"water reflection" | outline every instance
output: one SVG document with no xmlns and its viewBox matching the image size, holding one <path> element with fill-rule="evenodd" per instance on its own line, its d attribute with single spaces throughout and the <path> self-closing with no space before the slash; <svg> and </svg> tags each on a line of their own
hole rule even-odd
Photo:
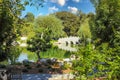
<svg viewBox="0 0 120 80">
<path fill-rule="evenodd" d="M 36 62 L 37 60 L 36 55 L 32 53 L 21 53 L 18 58 L 17 61 L 18 62 L 23 62 L 25 60 L 29 60 L 31 62 Z"/>
<path fill-rule="evenodd" d="M 76 46 L 75 48 L 73 44 L 68 44 L 60 43 L 62 44 L 57 44 L 58 48 L 64 50 L 76 52 L 77 51 Z"/>
<path fill-rule="evenodd" d="M 17 61 L 20 62 L 22 62 L 24 60 L 28 60 L 28 54 L 24 53 L 21 53 L 20 56 L 19 56 Z"/>
<path fill-rule="evenodd" d="M 71 42 L 71 44 L 68 44 L 68 43 L 62 43 L 60 44 L 60 43 L 55 43 L 56 46 L 58 46 L 58 48 L 66 51 L 75 52 L 77 51 L 77 48 L 76 45 Z M 22 62 L 23 60 L 28 60 L 34 62 L 37 61 L 37 56 L 34 53 L 21 53 L 19 57 L 18 60 L 17 60 L 18 62 Z M 52 50 L 52 53 L 50 53 L 51 51 L 49 52 L 48 53 L 50 53 L 50 55 L 54 55 L 53 53 L 55 53 L 56 54 L 57 52 L 56 52 L 57 50 L 51 49 Z M 41 55 L 42 56 L 42 55 L 46 55 L 49 56 L 49 54 L 47 54 L 47 52 L 45 54 L 44 53 Z M 64 55 L 64 54 L 63 55 Z"/>
</svg>

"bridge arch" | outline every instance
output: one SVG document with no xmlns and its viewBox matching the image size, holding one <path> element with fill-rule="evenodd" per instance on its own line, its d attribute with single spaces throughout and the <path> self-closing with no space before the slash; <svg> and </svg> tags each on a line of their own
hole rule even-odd
<svg viewBox="0 0 120 80">
<path fill-rule="evenodd" d="M 64 38 L 60 38 L 58 41 L 58 43 L 65 43 L 66 45 L 75 44 L 79 44 L 80 40 L 80 38 L 78 37 L 66 37 Z"/>
</svg>

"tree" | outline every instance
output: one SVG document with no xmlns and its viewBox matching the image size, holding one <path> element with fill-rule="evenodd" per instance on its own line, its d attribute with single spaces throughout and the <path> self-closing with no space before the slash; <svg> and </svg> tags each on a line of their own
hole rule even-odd
<svg viewBox="0 0 120 80">
<path fill-rule="evenodd" d="M 7 58 L 10 60 L 11 64 L 15 64 L 17 59 L 18 59 L 19 55 L 22 53 L 22 49 L 18 46 L 20 45 L 15 45 L 17 46 L 12 46 L 10 49 L 10 51 Z"/>
<path fill-rule="evenodd" d="M 39 61 L 40 59 L 40 52 L 41 52 L 45 51 L 51 47 L 50 40 L 49 31 L 45 31 L 43 32 L 44 34 L 41 38 L 41 34 L 40 33 L 36 33 L 36 35 L 32 38 L 29 40 L 28 40 L 27 44 L 28 42 L 28 48 L 27 49 L 32 52 L 35 52 L 37 55 Z"/>
<path fill-rule="evenodd" d="M 0 49 L 0 59 L 2 60 L 6 59 L 7 55 L 8 53 L 9 55 L 10 47 L 12 46 L 12 42 L 15 41 L 18 35 L 18 30 L 20 26 L 20 19 L 19 17 L 21 12 L 24 8 L 22 4 L 21 5 L 20 0 L 14 1 L 6 0 L 2 0 L 0 4 L 0 24 L 1 22 L 0 31 L 0 35 L 1 33 L 0 38 L 0 46 L 1 44 Z"/>
<path fill-rule="evenodd" d="M 20 30 L 21 34 L 21 36 L 25 36 L 29 38 L 28 39 L 34 36 L 35 35 L 34 26 L 34 22 L 33 24 L 34 20 L 34 15 L 31 13 L 27 13 L 23 19 L 22 17 L 22 19 L 24 23 L 21 28 Z"/>
<path fill-rule="evenodd" d="M 87 14 L 83 13 L 82 11 L 78 10 L 76 15 L 79 17 L 80 24 L 82 24 L 87 17 Z"/>
<path fill-rule="evenodd" d="M 92 36 L 91 33 L 89 22 L 89 20 L 91 19 L 87 18 L 80 24 L 80 27 L 77 33 L 80 38 L 81 38 L 82 42 L 82 43 L 86 44 L 86 43 L 89 38 L 90 40 Z"/>
<path fill-rule="evenodd" d="M 25 8 L 25 5 L 28 5 L 29 1 L 31 3 L 29 4 L 33 4 L 37 3 L 33 1 L 35 0 L 27 0 L 27 1 L 25 0 L 25 3 L 23 0 L 23 2 L 20 0 L 0 0 L 0 35 L 1 33 L 0 38 L 0 46 L 1 44 L 0 49 L 0 61 L 5 60 L 7 57 L 10 51 L 10 49 L 13 45 L 12 44 L 15 40 L 16 42 L 16 40 L 19 35 L 20 31 L 19 31 L 22 24 L 22 20 L 20 18 L 22 10 L 26 9 Z M 43 2 L 40 1 L 40 2 L 36 4 L 39 4 Z"/>
<path fill-rule="evenodd" d="M 63 29 L 67 35 L 68 36 L 76 36 L 77 34 L 76 33 L 78 32 L 80 23 L 79 20 L 79 18 L 75 15 L 69 12 L 63 11 L 61 12 L 59 12 L 55 13 L 55 16 L 61 20 L 62 20 L 62 23 L 64 27 L 64 29 Z"/>
<path fill-rule="evenodd" d="M 110 1 L 106 0 L 98 0 L 96 8 L 96 16 L 94 22 L 95 20 L 95 25 L 92 26 L 93 35 L 94 34 L 96 34 L 96 38 L 100 38 L 101 39 L 101 43 L 104 42 L 110 42 L 108 43 L 113 44 L 112 39 L 113 41 L 114 35 L 115 33 L 116 35 L 116 31 L 119 31 L 120 21 L 119 23 L 120 18 L 119 20 L 120 14 L 119 15 L 120 11 L 120 7 L 119 0 L 114 0 Z"/>
<path fill-rule="evenodd" d="M 110 65 L 109 66 L 107 69 L 110 71 L 108 73 L 111 80 L 114 79 L 118 79 L 118 80 L 120 79 L 119 74 L 120 76 L 120 66 L 119 68 L 120 64 L 119 66 L 120 57 L 120 53 L 119 55 L 120 51 L 119 52 L 120 48 L 120 37 L 118 36 L 120 33 L 120 21 L 119 23 L 120 17 L 120 0 L 110 0 L 112 1 L 106 0 L 97 0 L 97 5 L 95 6 L 96 10 L 96 14 L 94 22 L 95 23 L 92 27 L 93 34 L 95 34 L 95 38 L 99 38 L 100 39 L 99 44 L 100 45 L 104 43 L 108 43 L 108 45 L 109 45 L 107 49 L 109 51 L 107 51 L 103 53 L 107 55 L 105 55 L 107 59 L 108 58 L 110 58 L 106 60 L 106 63 Z M 108 52 L 109 54 L 106 53 Z M 110 48 L 110 52 L 109 50 Z"/>
<path fill-rule="evenodd" d="M 120 31 L 120 27 L 119 29 L 120 24 L 119 20 L 120 14 L 120 4 L 119 2 L 120 0 L 110 0 L 112 1 L 106 0 L 91 0 L 96 2 L 93 3 L 97 3 L 97 5 L 95 4 L 96 11 L 96 15 L 90 20 L 93 20 L 93 22 L 90 22 L 92 27 L 91 28 L 92 33 L 94 37 L 94 39 L 101 39 L 99 40 L 99 44 L 100 45 L 93 44 L 96 45 L 95 48 L 89 44 L 86 46 L 82 48 L 81 46 L 80 49 L 76 55 L 76 56 L 80 56 L 74 63 L 73 65 L 75 72 L 78 77 L 76 77 L 80 80 L 80 79 L 84 80 L 83 79 L 84 76 L 85 80 L 88 79 L 93 78 L 91 79 L 98 77 L 106 77 L 106 79 L 111 80 L 119 80 L 120 78 L 120 63 L 119 65 L 120 59 L 120 40 L 120 35 L 119 37 Z M 98 44 L 98 42 L 96 43 Z"/>
<path fill-rule="evenodd" d="M 25 16 L 24 18 L 25 22 L 33 22 L 35 17 L 34 17 L 33 13 L 28 12 Z"/>
<path fill-rule="evenodd" d="M 49 36 L 52 38 L 50 39 L 54 38 L 58 38 L 64 36 L 65 36 L 65 32 L 64 34 L 62 23 L 61 20 L 57 19 L 55 16 L 51 15 L 47 16 L 39 16 L 39 17 L 35 19 L 35 25 L 34 23 L 36 31 L 40 33 L 42 33 L 42 35 L 44 35 L 44 31 L 47 30 L 49 31 Z"/>
</svg>

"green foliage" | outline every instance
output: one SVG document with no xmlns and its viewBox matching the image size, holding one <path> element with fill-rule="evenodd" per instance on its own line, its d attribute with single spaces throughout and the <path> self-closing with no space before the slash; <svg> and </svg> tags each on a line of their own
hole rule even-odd
<svg viewBox="0 0 120 80">
<path fill-rule="evenodd" d="M 94 22 L 95 23 L 92 27 L 93 34 L 92 32 L 93 35 L 94 33 L 96 38 L 100 38 L 101 39 L 101 43 L 103 42 L 107 42 L 111 43 L 112 46 L 113 44 L 113 42 L 112 41 L 115 35 L 113 35 L 117 32 L 115 31 L 119 31 L 120 21 L 119 23 L 120 17 L 120 13 L 119 15 L 120 11 L 120 6 L 119 2 L 120 0 L 110 0 L 112 1 L 106 0 L 98 0 L 98 6 L 96 6 L 96 16 Z"/>
<path fill-rule="evenodd" d="M 69 64 L 65 62 L 63 66 L 61 67 L 63 70 L 70 69 L 71 68 L 70 64 Z"/>
<path fill-rule="evenodd" d="M 28 48 L 27 49 L 32 52 L 35 52 L 37 55 L 38 59 L 40 59 L 40 55 L 39 54 L 40 52 L 44 52 L 45 51 L 51 47 L 50 40 L 50 38 L 48 34 L 50 33 L 46 31 L 45 33 L 44 31 L 44 36 L 42 36 L 42 38 L 40 33 L 36 33 L 36 35 L 34 37 L 27 41 L 28 45 Z"/>
<path fill-rule="evenodd" d="M 27 5 L 35 7 L 38 9 L 39 7 L 43 7 L 43 2 L 44 4 L 45 0 L 23 0 L 23 4 L 26 6 Z"/>
<path fill-rule="evenodd" d="M 21 28 L 20 29 L 20 36 L 27 36 L 28 40 L 29 39 L 35 35 L 34 26 L 33 24 L 34 20 L 34 15 L 32 13 L 28 12 L 25 16 L 26 17 L 22 18 L 23 23 Z"/>
<path fill-rule="evenodd" d="M 43 34 L 44 36 L 44 32 L 46 31 L 50 32 L 49 33 L 50 38 L 57 38 L 61 37 L 65 35 L 63 31 L 63 28 L 61 20 L 57 19 L 55 16 L 51 15 L 47 16 L 39 16 L 39 17 L 35 19 L 35 25 L 34 23 L 35 27 L 35 30 L 38 32 Z"/>
<path fill-rule="evenodd" d="M 1 44 L 0 49 L 0 61 L 2 61 L 6 59 L 10 51 L 10 49 L 13 45 L 12 44 L 15 40 L 16 42 L 16 40 L 20 33 L 20 31 L 19 31 L 21 27 L 23 24 L 23 22 L 20 17 L 21 15 L 22 10 L 25 10 L 25 5 L 29 5 L 28 4 L 30 3 L 34 5 L 37 4 L 39 4 L 39 6 L 42 5 L 42 4 L 44 0 L 26 0 L 20 1 L 22 0 L 0 0 L 0 28 L 1 26 L 0 32 L 1 36 L 0 34 L 0 46 Z M 25 3 L 24 5 L 24 1 L 25 1 Z"/>
<path fill-rule="evenodd" d="M 55 13 L 55 16 L 61 20 L 62 20 L 62 23 L 64 27 L 64 30 L 68 37 L 69 36 L 74 36 L 78 35 L 76 34 L 79 28 L 80 23 L 79 20 L 78 16 L 75 15 L 69 12 L 63 11 L 61 12 L 59 12 Z"/>
<path fill-rule="evenodd" d="M 91 34 L 89 22 L 89 18 L 87 18 L 84 20 L 85 21 L 81 23 L 78 33 L 79 37 L 84 38 L 82 37 L 87 38 L 91 38 Z"/>
<path fill-rule="evenodd" d="M 59 49 L 56 47 L 52 47 L 50 48 L 46 51 L 43 52 L 43 50 L 40 54 L 41 58 L 55 58 L 60 59 L 69 58 L 72 53 L 71 52 Z M 22 53 L 26 53 L 28 55 L 28 59 L 31 60 L 37 61 L 37 55 L 36 57 L 35 52 L 31 52 L 28 50 L 24 49 L 22 52 Z"/>
<path fill-rule="evenodd" d="M 106 77 L 106 79 L 113 80 L 118 80 L 120 79 L 119 74 L 120 74 L 119 70 L 120 72 L 120 66 L 119 68 L 120 64 L 119 65 L 120 58 L 119 53 L 116 53 L 117 48 L 116 50 L 116 48 L 110 48 L 108 44 L 109 43 L 103 43 L 103 44 L 98 47 L 97 46 L 94 50 L 93 47 L 94 46 L 90 44 L 85 47 L 81 47 L 79 51 L 79 52 L 76 53 L 76 56 L 79 56 L 78 59 L 73 62 L 73 66 L 74 74 L 76 74 L 78 76 L 77 79 L 82 80 L 83 77 L 87 79 L 91 79 L 91 78 L 93 79 L 97 77 Z"/>
<path fill-rule="evenodd" d="M 35 17 L 34 17 L 33 13 L 28 12 L 25 16 L 24 18 L 25 22 L 31 22 L 32 23 L 33 22 Z"/>
<path fill-rule="evenodd" d="M 55 47 L 50 48 L 48 51 L 44 52 L 41 52 L 40 56 L 44 58 L 55 58 L 60 59 L 69 58 L 71 54 L 72 53 L 62 50 L 61 50 Z"/>
<path fill-rule="evenodd" d="M 28 40 L 29 39 L 35 35 L 34 26 L 33 28 L 33 23 L 29 23 L 25 22 L 25 24 L 21 27 L 20 32 L 21 32 L 21 36 L 27 36 Z"/>
<path fill-rule="evenodd" d="M 20 25 L 20 20 L 19 15 L 20 17 L 21 12 L 24 8 L 25 7 L 21 4 L 20 0 L 15 1 L 15 2 L 8 0 L 2 0 L 0 4 L 0 22 L 1 24 L 0 35 L 1 33 L 0 38 L 0 46 L 1 44 L 0 49 L 0 61 L 6 59 L 8 54 L 9 54 L 10 50 L 11 45 L 12 47 L 12 42 L 14 42 L 18 36 L 18 32 Z"/>
<path fill-rule="evenodd" d="M 8 55 L 8 59 L 10 60 L 11 64 L 15 64 L 17 59 L 21 53 L 22 52 L 22 48 L 21 50 L 18 46 L 12 46 L 10 49 L 10 51 Z"/>
<path fill-rule="evenodd" d="M 112 1 L 106 0 L 91 0 L 94 4 L 96 8 L 96 15 L 90 18 L 90 21 L 89 21 L 91 28 L 93 39 L 95 39 L 94 44 L 95 42 L 96 47 L 97 48 L 93 49 L 93 46 L 89 44 L 89 45 L 81 47 L 78 53 L 76 53 L 76 56 L 79 56 L 79 58 L 73 62 L 73 69 L 75 73 L 78 77 L 76 78 L 79 80 L 93 79 L 97 77 L 106 77 L 107 80 L 118 80 L 120 79 L 119 74 L 120 76 L 120 63 L 119 65 L 120 59 L 120 45 L 119 43 L 120 39 L 119 35 L 120 29 L 119 30 L 120 22 L 118 22 L 120 18 L 120 5 L 119 0 L 110 0 Z"/>
<path fill-rule="evenodd" d="M 22 53 L 24 53 L 28 55 L 28 60 L 38 61 L 37 60 L 37 55 L 35 55 L 35 52 L 32 52 L 28 50 L 25 48 L 22 50 Z"/>
</svg>

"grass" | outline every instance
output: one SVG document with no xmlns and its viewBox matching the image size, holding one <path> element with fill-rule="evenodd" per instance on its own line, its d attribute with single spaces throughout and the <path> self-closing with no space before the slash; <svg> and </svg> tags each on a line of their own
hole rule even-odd
<svg viewBox="0 0 120 80">
<path fill-rule="evenodd" d="M 59 49 L 56 47 L 52 47 L 52 48 L 45 52 L 43 52 L 39 55 L 43 58 L 54 58 L 61 59 L 70 57 L 71 53 L 71 52 Z"/>
<path fill-rule="evenodd" d="M 70 56 L 72 53 L 71 52 L 59 49 L 57 47 L 53 47 L 49 49 L 45 52 L 41 52 L 40 54 L 41 58 L 54 58 L 61 59 L 70 57 Z M 28 58 L 29 60 L 33 60 L 36 61 L 37 59 L 37 57 L 35 53 L 33 52 L 31 52 L 24 48 L 23 50 L 23 54 L 24 53 L 28 54 Z"/>
</svg>

